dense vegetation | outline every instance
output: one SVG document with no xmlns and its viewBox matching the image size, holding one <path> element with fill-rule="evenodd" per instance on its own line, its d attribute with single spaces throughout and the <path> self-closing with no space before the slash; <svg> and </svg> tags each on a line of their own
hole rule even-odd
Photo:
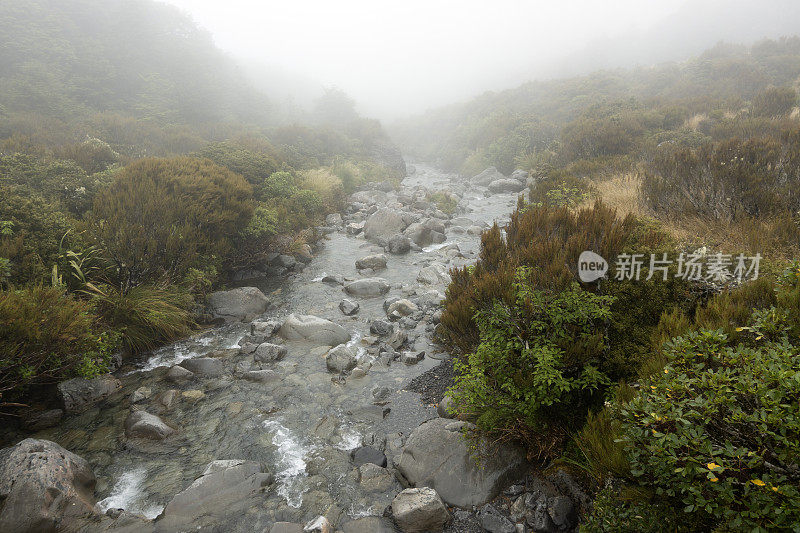
<svg viewBox="0 0 800 533">
<path fill-rule="evenodd" d="M 397 180 L 404 172 L 404 163 L 377 121 L 359 117 L 350 98 L 335 89 L 324 93 L 310 113 L 275 107 L 244 78 L 237 66 L 214 46 L 211 38 L 177 9 L 149 0 L 110 2 L 90 0 L 15 2 L 0 0 L 0 198 L 0 401 L 24 400 L 35 388 L 77 375 L 87 376 L 108 370 L 114 353 L 140 351 L 191 332 L 204 296 L 237 271 L 263 267 L 270 251 L 296 251 L 313 238 L 312 227 L 343 206 L 345 195 L 368 181 Z"/>
<path fill-rule="evenodd" d="M 800 73 L 800 38 L 761 42 L 749 48 L 721 45 L 686 63 L 532 84 L 441 110 L 399 125 L 395 128 L 410 150 L 470 176 L 491 165 L 506 173 L 521 167 L 533 177 L 529 203 L 521 202 L 506 227 L 485 231 L 477 264 L 452 271 L 439 333 L 442 343 L 460 355 L 453 394 L 456 412 L 499 440 L 520 440 L 539 464 L 571 469 L 595 491 L 594 509 L 586 515 L 588 531 L 755 531 L 796 530 L 800 521 L 800 428 L 797 423 L 800 322 L 797 257 L 800 252 L 800 144 L 800 113 L 797 108 Z M 648 258 L 696 252 L 707 259 L 715 254 L 763 254 L 759 280 L 680 278 L 673 262 L 666 274 L 648 278 Z M 580 283 L 577 273 L 578 255 L 589 249 L 612 261 L 621 254 L 642 253 L 645 258 L 639 281 L 608 276 L 597 283 Z"/>
</svg>

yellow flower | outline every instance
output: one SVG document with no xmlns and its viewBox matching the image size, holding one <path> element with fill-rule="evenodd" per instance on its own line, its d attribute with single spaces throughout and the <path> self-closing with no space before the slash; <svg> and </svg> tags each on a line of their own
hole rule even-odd
<svg viewBox="0 0 800 533">
<path fill-rule="evenodd" d="M 711 462 L 706 465 L 706 466 L 709 470 L 713 470 L 720 467 L 721 466 L 713 462 Z"/>
<path fill-rule="evenodd" d="M 766 483 L 759 479 L 754 479 L 750 482 L 757 486 L 765 486 L 766 484 Z"/>
<path fill-rule="evenodd" d="M 709 481 L 713 482 L 717 482 L 719 479 L 717 477 L 713 477 L 709 479 L 711 480 Z"/>
<path fill-rule="evenodd" d="M 778 490 L 778 487 L 774 486 L 770 488 L 775 492 L 778 492 L 779 488 Z"/>
<path fill-rule="evenodd" d="M 665 374 L 668 374 L 669 373 L 669 369 L 665 368 L 664 371 Z"/>
</svg>

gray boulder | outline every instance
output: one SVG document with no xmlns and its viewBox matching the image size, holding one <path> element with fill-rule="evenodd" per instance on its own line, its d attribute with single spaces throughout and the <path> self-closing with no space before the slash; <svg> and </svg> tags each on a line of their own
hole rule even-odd
<svg viewBox="0 0 800 533">
<path fill-rule="evenodd" d="M 140 438 L 154 440 L 162 440 L 173 434 L 175 430 L 166 424 L 157 416 L 141 410 L 131 412 L 125 422 L 125 433 L 128 438 Z"/>
<path fill-rule="evenodd" d="M 407 236 L 398 234 L 393 236 L 388 240 L 387 245 L 387 251 L 392 254 L 399 255 L 405 254 L 409 252 L 411 248 L 411 239 Z"/>
<path fill-rule="evenodd" d="M 390 285 L 382 278 L 364 278 L 346 284 L 344 287 L 345 292 L 353 296 L 360 297 L 376 297 L 386 294 L 390 289 Z"/>
<path fill-rule="evenodd" d="M 97 377 L 88 379 L 84 378 L 75 378 L 62 382 L 57 385 L 57 394 L 63 406 L 64 410 L 68 413 L 76 413 L 81 412 L 93 406 L 119 390 L 121 387 L 121 382 L 110 374 L 106 374 Z"/>
<path fill-rule="evenodd" d="M 221 377 L 224 373 L 224 366 L 222 361 L 216 358 L 204 357 L 188 359 L 186 359 L 179 364 L 180 366 L 198 376 L 212 378 Z"/>
<path fill-rule="evenodd" d="M 489 533 L 516 533 L 516 525 L 500 513 L 496 508 L 488 504 L 478 512 L 478 518 L 484 530 Z"/>
<path fill-rule="evenodd" d="M 450 284 L 451 278 L 445 266 L 437 263 L 434 263 L 421 269 L 417 277 L 417 281 L 421 283 L 430 285 L 443 284 Z"/>
<path fill-rule="evenodd" d="M 0 532 L 31 533 L 77 530 L 81 519 L 93 515 L 95 502 L 94 494 L 96 479 L 87 461 L 50 441 L 28 438 L 13 446 L 0 450 Z"/>
<path fill-rule="evenodd" d="M 473 185 L 484 186 L 488 186 L 492 182 L 499 179 L 505 179 L 505 176 L 498 171 L 494 166 L 489 167 L 479 174 L 475 176 L 470 180 Z"/>
<path fill-rule="evenodd" d="M 374 254 L 357 259 L 355 263 L 356 268 L 360 270 L 367 269 L 378 270 L 385 269 L 387 264 L 387 257 L 383 254 Z"/>
<path fill-rule="evenodd" d="M 510 178 L 517 180 L 524 184 L 528 181 L 529 173 L 521 169 L 515 169 L 510 176 Z"/>
<path fill-rule="evenodd" d="M 405 229 L 407 225 L 403 217 L 397 210 L 383 208 L 378 210 L 367 218 L 364 225 L 364 234 L 366 239 L 375 242 L 384 241 L 396 234 L 400 233 Z"/>
<path fill-rule="evenodd" d="M 347 299 L 343 299 L 339 304 L 339 308 L 342 313 L 347 316 L 351 316 L 357 313 L 360 308 L 360 304 L 351 300 Z"/>
<path fill-rule="evenodd" d="M 187 369 L 179 365 L 175 365 L 167 372 L 166 377 L 169 381 L 176 383 L 183 383 L 191 379 L 194 375 L 194 373 Z"/>
<path fill-rule="evenodd" d="M 399 299 L 389 305 L 386 311 L 387 315 L 397 314 L 401 316 L 407 316 L 417 312 L 419 310 L 417 305 L 407 299 Z"/>
<path fill-rule="evenodd" d="M 405 489 L 396 496 L 392 502 L 391 507 L 394 518 L 403 533 L 429 533 L 442 531 L 451 518 L 442 500 L 434 489 L 427 487 Z"/>
<path fill-rule="evenodd" d="M 411 485 L 433 487 L 448 504 L 464 508 L 485 504 L 496 496 L 505 484 L 522 473 L 526 465 L 525 454 L 521 449 L 510 446 L 500 446 L 493 448 L 491 444 L 482 440 L 478 442 L 481 462 L 478 466 L 462 431 L 475 429 L 472 424 L 440 418 L 436 418 L 424 423 L 414 430 L 407 440 L 396 466 Z"/>
<path fill-rule="evenodd" d="M 301 524 L 286 522 L 277 522 L 269 529 L 269 533 L 303 533 L 303 527 Z"/>
<path fill-rule="evenodd" d="M 491 182 L 488 187 L 489 191 L 496 193 L 514 193 L 522 191 L 525 187 L 525 184 L 515 179 L 499 179 Z"/>
<path fill-rule="evenodd" d="M 387 199 L 387 195 L 386 192 L 377 190 L 364 190 L 362 191 L 358 191 L 352 194 L 348 200 L 352 203 L 359 203 L 369 205 L 375 205 L 385 203 Z"/>
<path fill-rule="evenodd" d="M 382 467 L 387 467 L 387 459 L 384 453 L 377 449 L 370 446 L 363 446 L 353 451 L 352 455 L 353 461 L 355 465 L 373 464 Z"/>
<path fill-rule="evenodd" d="M 329 351 L 326 357 L 326 366 L 329 371 L 337 373 L 344 373 L 356 367 L 357 361 L 353 350 L 344 344 L 340 344 Z"/>
<path fill-rule="evenodd" d="M 269 343 L 261 343 L 256 349 L 254 353 L 254 360 L 258 362 L 273 362 L 278 361 L 284 358 L 288 352 L 287 348 L 285 346 Z"/>
<path fill-rule="evenodd" d="M 249 321 L 266 311 L 270 303 L 266 296 L 256 287 L 242 287 L 226 291 L 217 291 L 208 296 L 209 310 L 213 317 L 222 319 L 226 322 Z"/>
<path fill-rule="evenodd" d="M 360 518 L 346 522 L 341 527 L 342 533 L 396 533 L 397 531 L 394 525 L 388 518 L 374 516 Z"/>
<path fill-rule="evenodd" d="M 343 327 L 325 319 L 311 315 L 301 315 L 291 314 L 285 320 L 280 330 L 280 335 L 287 340 L 301 340 L 310 342 L 320 345 L 334 346 L 345 343 L 350 340 L 350 335 Z"/>
</svg>

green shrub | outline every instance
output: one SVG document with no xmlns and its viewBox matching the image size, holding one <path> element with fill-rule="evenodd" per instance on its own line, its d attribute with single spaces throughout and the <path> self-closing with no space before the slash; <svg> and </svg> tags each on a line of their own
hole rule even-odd
<svg viewBox="0 0 800 533">
<path fill-rule="evenodd" d="M 428 199 L 436 205 L 439 210 L 448 215 L 452 216 L 455 212 L 458 204 L 457 199 L 440 191 L 430 195 Z"/>
<path fill-rule="evenodd" d="M 765 117 L 778 117 L 786 115 L 791 112 L 794 107 L 797 103 L 797 92 L 794 88 L 785 86 L 781 87 L 770 86 L 760 92 L 753 98 L 752 109 L 753 115 Z"/>
<path fill-rule="evenodd" d="M 204 266 L 214 257 L 223 258 L 231 251 L 233 240 L 252 218 L 251 187 L 242 177 L 205 159 L 180 157 L 172 159 L 146 159 L 135 162 L 120 172 L 115 182 L 98 196 L 89 217 L 90 234 L 116 267 L 115 279 L 124 290 L 146 282 L 165 279 L 180 282 L 190 267 Z"/>
<path fill-rule="evenodd" d="M 669 504 L 685 530 L 694 531 L 726 530 L 747 531 L 791 530 L 800 522 L 800 471 L 797 466 L 800 452 L 800 379 L 800 362 L 797 349 L 785 341 L 755 340 L 753 346 L 733 345 L 722 331 L 700 330 L 675 339 L 666 346 L 667 364 L 662 372 L 641 383 L 640 394 L 616 410 L 631 467 L 630 474 L 639 486 L 652 489 L 656 499 Z"/>
<path fill-rule="evenodd" d="M 610 307 L 613 299 L 581 290 L 577 283 L 562 291 L 554 293 L 533 289 L 528 269 L 520 267 L 512 285 L 514 300 L 511 304 L 496 300 L 491 309 L 478 311 L 475 316 L 481 340 L 476 350 L 461 361 L 454 363 L 457 372 L 453 396 L 460 412 L 475 420 L 480 430 L 508 438 L 521 439 L 535 455 L 546 455 L 554 444 L 560 443 L 565 431 L 582 423 L 588 409 L 602 399 L 604 390 L 614 378 L 601 371 L 606 350 L 605 323 L 611 318 Z"/>
<path fill-rule="evenodd" d="M 286 171 L 279 171 L 271 174 L 256 186 L 256 197 L 263 200 L 274 198 L 288 198 L 295 194 L 297 189 L 295 176 L 291 173 Z"/>
<path fill-rule="evenodd" d="M 29 387 L 50 384 L 76 376 L 89 377 L 108 370 L 111 354 L 117 347 L 119 336 L 100 327 L 90 303 L 76 299 L 66 294 L 61 288 L 33 285 L 19 290 L 0 290 L 0 395 L 14 397 Z"/>
<path fill-rule="evenodd" d="M 263 205 L 257 205 L 254 210 L 253 215 L 247 226 L 242 230 L 242 234 L 247 238 L 262 239 L 275 235 L 277 231 L 279 224 L 278 216 L 275 210 Z"/>
<path fill-rule="evenodd" d="M 211 143 L 198 152 L 198 156 L 212 160 L 215 163 L 243 177 L 252 185 L 256 187 L 272 174 L 278 170 L 279 164 L 273 156 L 262 151 L 250 150 L 231 142 Z M 267 149 L 272 147 L 263 147 Z"/>
</svg>

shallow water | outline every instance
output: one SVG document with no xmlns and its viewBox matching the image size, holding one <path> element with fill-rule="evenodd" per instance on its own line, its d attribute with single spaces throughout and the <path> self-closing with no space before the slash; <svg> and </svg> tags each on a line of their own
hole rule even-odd
<svg viewBox="0 0 800 533">
<path fill-rule="evenodd" d="M 243 459 L 263 462 L 276 476 L 276 488 L 268 493 L 264 507 L 251 513 L 246 523 L 231 525 L 231 530 L 254 530 L 276 520 L 305 521 L 323 512 L 331 500 L 353 518 L 378 513 L 392 500 L 390 495 L 363 494 L 350 474 L 349 450 L 394 432 L 406 433 L 436 413 L 434 407 L 422 405 L 417 395 L 401 389 L 414 377 L 437 364 L 443 354 L 428 342 L 423 325 L 418 326 L 414 351 L 425 350 L 428 356 L 418 364 L 410 367 L 397 361 L 388 366 L 375 361 L 365 377 L 342 380 L 327 372 L 324 357 L 304 343 L 287 342 L 288 355 L 273 367 L 283 375 L 276 383 L 254 383 L 228 375 L 217 379 L 196 379 L 180 387 L 163 379 L 169 367 L 183 360 L 234 347 L 247 331 L 248 325 L 233 325 L 206 331 L 191 338 L 156 350 L 118 372 L 124 389 L 101 409 L 96 408 L 65 420 L 57 427 L 40 432 L 36 437 L 52 440 L 90 461 L 97 477 L 99 509 L 123 508 L 153 519 L 170 499 L 199 476 L 210 461 L 220 459 Z M 340 286 L 320 282 L 325 273 L 359 279 L 353 261 L 364 255 L 383 252 L 382 248 L 340 231 L 323 240 L 323 248 L 303 272 L 282 280 L 258 279 L 239 284 L 259 286 L 276 306 L 264 316 L 278 318 L 294 313 L 319 315 L 343 325 L 352 335 L 351 344 L 360 349 L 372 318 L 385 318 L 383 299 L 393 296 L 407 297 L 435 288 L 444 293 L 444 287 L 420 286 L 415 277 L 430 258 L 452 266 L 474 262 L 479 237 L 448 230 L 446 243 L 402 256 L 388 255 L 388 268 L 375 274 L 393 285 L 386 297 L 357 300 L 362 308 L 355 317 L 344 317 L 337 305 L 346 296 Z M 136 442 L 124 439 L 124 421 L 130 411 L 129 395 L 140 386 L 151 387 L 152 395 L 143 405 L 180 430 L 163 442 Z M 466 192 L 471 212 L 460 214 L 480 224 L 506 218 L 517 201 L 514 195 L 485 196 L 479 192 Z M 423 186 L 433 191 L 450 183 L 450 177 L 420 163 L 416 174 L 403 181 L 404 188 Z M 174 406 L 160 410 L 154 396 L 171 388 L 182 392 Z M 377 387 L 386 387 L 393 393 L 387 406 L 373 404 L 372 390 Z M 458 244 L 464 257 L 448 262 L 441 248 L 452 243 Z M 232 354 L 224 358 L 227 370 L 253 356 Z M 360 364 L 372 362 L 367 350 L 359 349 Z"/>
</svg>

